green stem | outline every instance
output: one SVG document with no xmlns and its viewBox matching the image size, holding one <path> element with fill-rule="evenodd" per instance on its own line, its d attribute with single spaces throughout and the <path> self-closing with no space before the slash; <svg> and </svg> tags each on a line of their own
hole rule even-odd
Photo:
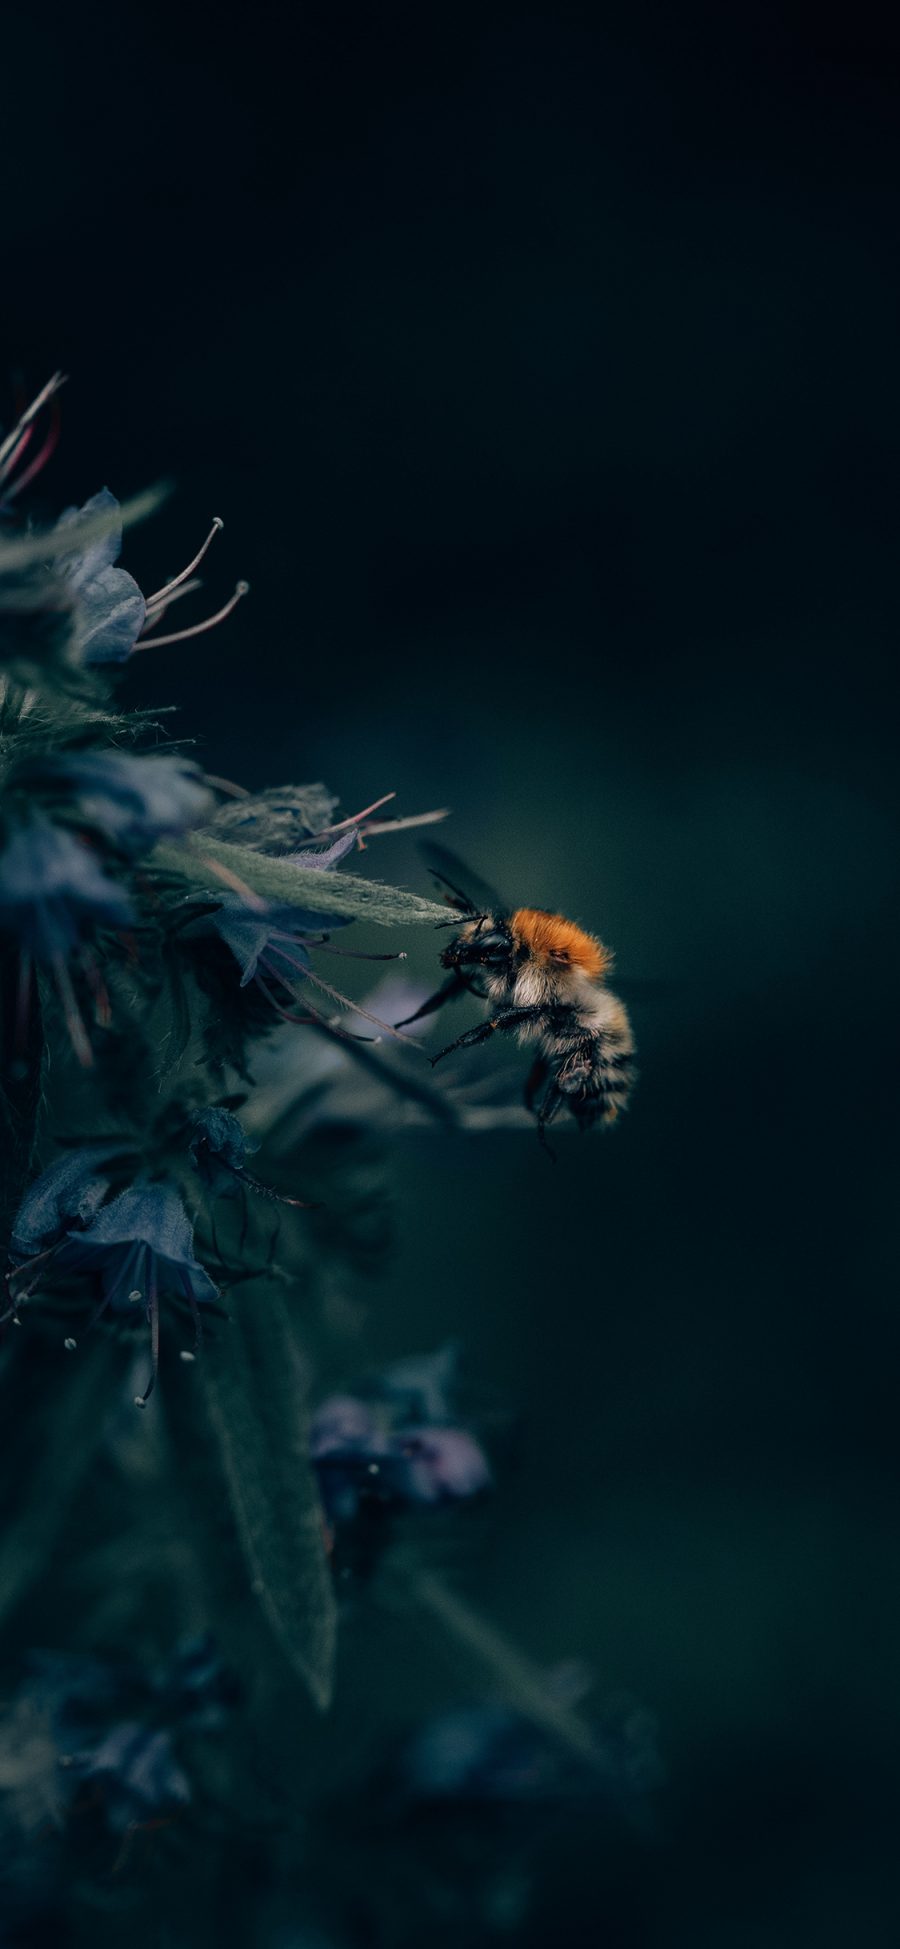
<svg viewBox="0 0 900 1949">
<path fill-rule="evenodd" d="M 606 1770 L 606 1760 L 589 1725 L 578 1713 L 553 1698 L 545 1673 L 500 1631 L 481 1616 L 436 1575 L 409 1567 L 398 1569 L 405 1594 L 441 1626 L 445 1633 L 491 1674 L 510 1705 L 561 1742 L 595 1769 Z"/>
</svg>

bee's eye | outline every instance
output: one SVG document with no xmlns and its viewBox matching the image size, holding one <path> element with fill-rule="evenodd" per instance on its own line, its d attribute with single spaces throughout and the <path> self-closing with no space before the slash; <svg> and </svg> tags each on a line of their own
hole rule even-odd
<svg viewBox="0 0 900 1949">
<path fill-rule="evenodd" d="M 486 963 L 493 964 L 501 963 L 508 959 L 510 948 L 509 940 L 498 932 L 479 934 L 476 939 L 478 958 Z"/>
</svg>

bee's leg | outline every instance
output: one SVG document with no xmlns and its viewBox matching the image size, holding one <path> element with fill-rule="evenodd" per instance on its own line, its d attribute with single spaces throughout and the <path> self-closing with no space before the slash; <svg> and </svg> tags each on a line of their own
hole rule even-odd
<svg viewBox="0 0 900 1949">
<path fill-rule="evenodd" d="M 547 1092 L 539 1109 L 537 1120 L 537 1132 L 539 1143 L 553 1163 L 557 1162 L 557 1158 L 546 1137 L 546 1125 L 554 1119 L 563 1100 L 561 1093 L 553 1082 Z"/>
<path fill-rule="evenodd" d="M 513 1029 L 543 1017 L 546 1012 L 541 1006 L 506 1009 L 498 1012 L 491 1018 L 466 1032 L 432 1058 L 432 1066 L 444 1057 L 459 1048 L 475 1046 L 488 1039 L 498 1030 Z"/>
<path fill-rule="evenodd" d="M 524 1088 L 524 1099 L 525 1107 L 531 1112 L 537 1114 L 537 1100 L 549 1076 L 549 1068 L 545 1058 L 540 1054 L 536 1059 L 528 1075 Z"/>
<path fill-rule="evenodd" d="M 446 982 L 416 1010 L 408 1017 L 392 1025 L 400 1028 L 423 1018 L 435 1012 L 445 1004 L 467 991 L 467 985 L 458 972 L 454 971 Z"/>
</svg>

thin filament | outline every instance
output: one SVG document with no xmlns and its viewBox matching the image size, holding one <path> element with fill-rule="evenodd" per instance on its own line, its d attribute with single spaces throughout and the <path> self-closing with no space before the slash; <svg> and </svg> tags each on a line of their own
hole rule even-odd
<svg viewBox="0 0 900 1949">
<path fill-rule="evenodd" d="M 54 401 L 51 421 L 43 443 L 19 477 L 7 486 L 5 496 L 7 501 L 13 500 L 24 490 L 43 468 L 54 452 L 59 438 L 61 419 L 57 403 Z M 24 447 L 24 443 L 10 461 L 6 472 L 11 471 Z M 30 436 L 30 428 L 25 437 L 26 441 Z"/>
<path fill-rule="evenodd" d="M 217 533 L 221 531 L 224 525 L 221 517 L 214 517 L 210 531 L 201 547 L 193 559 L 184 570 L 147 599 L 147 610 L 172 597 L 172 592 L 187 580 L 203 559 Z"/>
<path fill-rule="evenodd" d="M 202 586 L 202 579 L 198 577 L 186 582 L 180 587 L 167 596 L 164 600 L 160 599 L 152 613 L 148 614 L 141 633 L 145 636 L 157 627 L 171 604 L 194 592 Z"/>
<path fill-rule="evenodd" d="M 332 999 L 355 1014 L 372 1023 L 382 1031 L 407 1046 L 418 1048 L 417 1044 L 355 1002 L 344 996 L 321 978 L 310 971 L 308 977 L 311 981 Z"/>
<path fill-rule="evenodd" d="M 360 812 L 318 832 L 313 836 L 317 840 L 337 834 L 358 823 L 396 797 L 396 790 L 390 792 Z"/>
<path fill-rule="evenodd" d="M 262 993 L 281 1019 L 296 1025 L 310 1025 L 309 1018 L 323 1027 L 338 1038 L 347 1041 L 363 1041 L 369 1043 L 377 1039 L 365 1037 L 359 1037 L 348 1031 L 341 1028 L 318 1010 L 307 999 L 303 1003 L 308 1012 L 305 1017 L 293 1013 L 280 1004 L 263 977 L 257 971 L 256 980 Z M 280 982 L 284 979 L 276 970 L 269 968 L 269 972 Z"/>
<path fill-rule="evenodd" d="M 155 1386 L 158 1377 L 160 1329 L 159 1324 L 159 1302 L 155 1279 L 152 1285 L 148 1303 L 148 1312 L 151 1330 L 151 1370 L 149 1379 L 143 1395 L 135 1397 L 135 1405 L 146 1406 Z"/>
<path fill-rule="evenodd" d="M 159 637 L 154 636 L 149 644 L 145 645 L 143 638 L 138 639 L 137 648 L 148 646 L 155 649 L 193 638 L 202 634 L 215 627 L 229 616 L 240 601 L 249 591 L 249 583 L 245 581 L 238 581 L 233 594 L 218 612 L 201 622 L 189 628 Z"/>
<path fill-rule="evenodd" d="M 16 450 L 23 451 L 21 443 L 22 436 L 31 425 L 43 407 L 64 384 L 64 375 L 58 371 L 51 378 L 24 412 L 0 446 L 0 480 L 4 477 L 13 463 L 10 457 Z"/>
</svg>

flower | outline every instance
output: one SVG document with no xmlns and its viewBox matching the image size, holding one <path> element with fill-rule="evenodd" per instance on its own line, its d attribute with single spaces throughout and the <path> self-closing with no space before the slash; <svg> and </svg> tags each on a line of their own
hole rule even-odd
<svg viewBox="0 0 900 1949">
<path fill-rule="evenodd" d="M 17 782 L 64 794 L 71 802 L 80 821 L 94 828 L 101 837 L 128 857 L 137 857 L 165 836 L 176 836 L 204 821 L 213 801 L 198 767 L 179 754 L 140 755 L 114 750 L 72 750 L 36 761 L 17 773 Z"/>
<path fill-rule="evenodd" d="M 26 1191 L 15 1218 L 9 1251 L 14 1264 L 20 1265 L 53 1247 L 69 1229 L 84 1229 L 92 1222 L 110 1191 L 109 1166 L 112 1154 L 109 1147 L 90 1146 L 67 1152 L 44 1171 Z"/>
<path fill-rule="evenodd" d="M 310 839 L 327 827 L 338 806 L 338 798 L 320 782 L 307 785 L 270 788 L 258 794 L 248 794 L 219 807 L 211 822 L 211 828 L 217 836 L 258 851 L 279 854 Z"/>
<path fill-rule="evenodd" d="M 136 1823 L 191 1802 L 190 1783 L 177 1760 L 172 1736 L 165 1730 L 152 1730 L 136 1721 L 123 1721 L 115 1725 L 95 1746 L 65 1757 L 77 1780 L 89 1781 L 101 1799 L 106 1823 L 115 1833 L 123 1834 Z"/>
<path fill-rule="evenodd" d="M 78 1653 L 35 1651 L 28 1656 L 26 1675 L 0 1721 L 0 1813 L 9 1813 L 13 1829 L 25 1840 L 50 1816 L 60 1830 L 73 1808 L 96 1813 L 110 1831 L 118 1836 L 146 1819 L 175 1811 L 192 1800 L 190 1782 L 177 1754 L 180 1734 L 218 1730 L 238 1694 L 233 1678 L 221 1661 L 208 1634 L 180 1645 L 162 1668 L 154 1672 L 134 1664 L 116 1664 Z"/>
<path fill-rule="evenodd" d="M 434 1354 L 398 1363 L 368 1381 L 366 1393 L 328 1396 L 313 1417 L 310 1434 L 310 1455 L 316 1469 L 327 1516 L 333 1524 L 355 1520 L 364 1504 L 374 1501 L 400 1508 L 425 1507 L 472 1499 L 491 1488 L 490 1466 L 478 1441 L 466 1429 L 450 1424 L 447 1389 L 456 1365 L 456 1349 L 448 1346 Z M 410 1406 L 420 1418 L 410 1420 Z"/>
<path fill-rule="evenodd" d="M 245 1177 L 246 1154 L 259 1148 L 257 1141 L 249 1139 L 238 1118 L 228 1108 L 210 1107 L 200 1112 L 195 1120 L 189 1149 L 194 1167 L 206 1189 L 214 1195 L 233 1197 L 239 1193 L 241 1177 Z"/>
<path fill-rule="evenodd" d="M 93 1320 L 108 1312 L 125 1316 L 141 1305 L 151 1329 L 151 1373 L 145 1392 L 136 1398 L 136 1405 L 145 1406 L 157 1379 L 159 1351 L 159 1296 L 184 1298 L 190 1307 L 195 1327 L 194 1352 L 202 1335 L 199 1305 L 214 1303 L 219 1295 L 213 1281 L 194 1257 L 192 1225 L 177 1190 L 170 1183 L 138 1181 L 101 1206 L 83 1230 L 65 1229 L 61 1238 L 18 1267 L 8 1282 L 13 1309 L 29 1298 L 37 1286 L 59 1276 L 93 1274 L 99 1282 L 101 1298 Z M 27 1195 L 13 1228 L 13 1237 L 28 1236 L 43 1197 L 49 1211 L 50 1195 L 40 1181 Z M 32 1203 L 23 1223 L 22 1210 Z"/>
<path fill-rule="evenodd" d="M 73 990 L 67 961 L 86 936 L 101 928 L 123 929 L 133 924 L 133 910 L 126 891 L 108 876 L 93 849 L 81 839 L 50 822 L 42 813 L 37 812 L 10 830 L 0 853 L 0 928 L 16 939 L 20 951 L 19 996 L 14 1044 L 14 1061 L 25 1041 L 34 960 L 51 968 L 73 1050 L 84 1067 L 93 1061 L 90 1043 Z"/>
<path fill-rule="evenodd" d="M 124 928 L 133 922 L 133 912 L 125 890 L 108 877 L 95 852 L 84 842 L 37 813 L 11 831 L 0 855 L 0 927 L 16 937 L 23 952 L 50 966 L 65 961 L 83 935 L 99 927 Z"/>
<path fill-rule="evenodd" d="M 116 565 L 122 544 L 122 519 L 118 501 L 105 487 L 81 508 L 67 510 L 56 525 L 54 550 L 60 575 L 73 593 L 75 648 L 83 665 L 123 664 L 160 621 L 172 602 L 193 591 L 199 584 L 191 579 L 215 535 L 222 530 L 223 522 L 216 516 L 206 540 L 189 565 L 150 597 L 144 597 L 133 577 Z M 155 647 L 201 634 L 225 618 L 248 591 L 248 583 L 240 581 L 230 599 L 214 615 L 186 629 L 153 639 Z"/>
<path fill-rule="evenodd" d="M 75 640 L 81 662 L 88 664 L 122 663 L 130 656 L 144 627 L 148 606 L 134 578 L 116 565 L 122 544 L 122 523 L 118 501 L 106 487 L 79 509 L 67 509 L 56 525 L 56 536 L 64 535 L 71 545 L 57 556 L 59 572 L 70 587 L 75 599 Z M 109 528 L 99 538 L 96 533 L 97 516 L 109 516 Z"/>
<path fill-rule="evenodd" d="M 384 1480 L 391 1494 L 404 1503 L 422 1506 L 472 1498 L 490 1489 L 492 1479 L 489 1464 L 478 1442 L 465 1429 L 447 1428 L 405 1428 L 391 1436 L 387 1453 L 380 1466 Z"/>
<path fill-rule="evenodd" d="M 585 1729 L 594 1735 L 594 1751 L 578 1753 L 568 1747 L 562 1727 L 559 1734 L 511 1706 L 490 1700 L 449 1709 L 423 1724 L 402 1749 L 399 1772 L 405 1796 L 419 1803 L 543 1804 L 597 1792 L 616 1800 L 625 1811 L 659 1783 L 661 1772 L 654 1715 L 632 1702 L 611 1703 L 594 1720 L 584 1719 Z M 568 1709 L 573 1702 L 572 1666 L 566 1663 L 543 1674 L 548 1707 Z M 577 1701 L 588 1687 L 581 1667 L 575 1666 L 580 1682 L 573 1699 Z"/>
</svg>

